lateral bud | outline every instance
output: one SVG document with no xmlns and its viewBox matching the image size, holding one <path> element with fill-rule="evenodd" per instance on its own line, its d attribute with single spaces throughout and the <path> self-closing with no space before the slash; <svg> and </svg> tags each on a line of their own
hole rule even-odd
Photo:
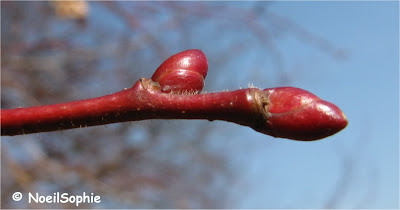
<svg viewBox="0 0 400 210">
<path fill-rule="evenodd" d="M 172 56 L 166 60 L 158 67 L 156 71 L 153 75 L 151 79 L 154 81 L 159 83 L 161 87 L 161 91 L 167 93 L 173 92 L 174 93 L 199 92 L 203 89 L 204 85 L 204 80 L 207 74 L 208 68 L 208 63 L 205 54 L 201 50 L 193 49 L 181 52 Z"/>
</svg>

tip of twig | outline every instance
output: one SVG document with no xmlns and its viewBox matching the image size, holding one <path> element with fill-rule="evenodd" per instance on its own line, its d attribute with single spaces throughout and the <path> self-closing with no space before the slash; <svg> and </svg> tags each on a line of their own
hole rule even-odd
<svg viewBox="0 0 400 210">
<path fill-rule="evenodd" d="M 288 87 L 282 87 L 278 88 L 272 88 L 263 90 L 267 93 L 268 102 L 265 107 L 267 114 L 267 116 L 264 128 L 258 128 L 258 131 L 276 137 L 286 138 L 295 140 L 308 141 L 321 139 L 333 135 L 346 127 L 348 123 L 347 117 L 345 115 L 336 105 L 321 99 L 309 92 L 298 88 Z"/>
</svg>

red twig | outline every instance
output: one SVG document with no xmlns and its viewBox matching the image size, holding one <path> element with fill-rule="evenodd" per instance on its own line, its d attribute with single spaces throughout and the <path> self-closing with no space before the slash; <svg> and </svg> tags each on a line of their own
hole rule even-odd
<svg viewBox="0 0 400 210">
<path fill-rule="evenodd" d="M 203 53 L 198 50 L 188 50 L 173 56 L 164 62 L 157 70 L 151 79 L 142 78 L 131 88 L 107 96 L 67 103 L 35 107 L 1 110 L 1 135 L 14 135 L 52 131 L 121 122 L 151 119 L 197 119 L 222 120 L 248 126 L 259 132 L 277 137 L 299 140 L 315 140 L 335 134 L 347 125 L 347 119 L 340 109 L 335 105 L 320 99 L 316 96 L 301 89 L 288 87 L 267 89 L 263 90 L 255 88 L 243 89 L 234 91 L 202 94 L 184 94 L 188 91 L 198 91 L 202 89 L 204 77 L 207 73 L 207 61 Z"/>
</svg>

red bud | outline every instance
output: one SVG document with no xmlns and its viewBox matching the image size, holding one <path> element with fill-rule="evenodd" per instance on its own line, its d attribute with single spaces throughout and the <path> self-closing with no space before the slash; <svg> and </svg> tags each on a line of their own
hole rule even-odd
<svg viewBox="0 0 400 210">
<path fill-rule="evenodd" d="M 270 88 L 263 90 L 268 93 L 269 104 L 267 106 L 267 110 L 269 114 L 268 119 L 269 130 L 266 133 L 273 136 L 293 139 L 298 140 L 315 140 L 335 134 L 347 126 L 347 119 L 343 112 L 335 105 L 319 98 L 315 95 L 307 91 L 298 88 L 288 87 L 280 87 L 278 88 Z"/>
<path fill-rule="evenodd" d="M 208 68 L 208 63 L 206 57 L 202 51 L 195 49 L 187 50 L 174 55 L 169 58 L 161 64 L 153 75 L 151 79 L 156 82 L 160 84 L 162 92 L 188 92 L 201 91 L 204 85 L 204 80 L 207 74 Z"/>
</svg>

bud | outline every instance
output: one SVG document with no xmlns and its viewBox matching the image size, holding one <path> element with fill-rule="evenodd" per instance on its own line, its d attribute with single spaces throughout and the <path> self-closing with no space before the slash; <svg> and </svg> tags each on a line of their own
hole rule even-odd
<svg viewBox="0 0 400 210">
<path fill-rule="evenodd" d="M 348 122 L 346 117 L 342 111 L 335 105 L 319 98 L 315 95 L 307 91 L 298 88 L 288 87 L 280 87 L 274 88 L 263 89 L 267 92 L 269 101 L 266 107 L 268 115 L 267 119 L 268 129 L 264 133 L 275 137 L 288 138 L 298 140 L 316 140 L 335 134 L 347 126 Z"/>
<path fill-rule="evenodd" d="M 151 79 L 154 81 L 159 83 L 161 87 L 161 91 L 166 93 L 173 92 L 177 93 L 192 92 L 197 92 L 201 91 L 204 86 L 204 80 L 207 74 L 208 68 L 208 63 L 206 57 L 202 51 L 194 49 L 192 50 L 187 50 L 174 55 L 169 58 L 161 64 L 153 75 Z"/>
</svg>

